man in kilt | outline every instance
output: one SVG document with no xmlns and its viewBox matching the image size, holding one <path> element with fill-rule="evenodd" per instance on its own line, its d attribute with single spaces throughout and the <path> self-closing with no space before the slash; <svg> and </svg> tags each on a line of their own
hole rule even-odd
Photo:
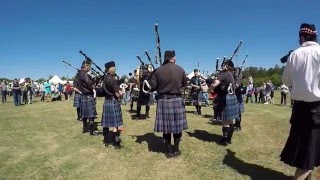
<svg viewBox="0 0 320 180">
<path fill-rule="evenodd" d="M 116 149 L 120 149 L 122 147 L 120 143 L 120 134 L 122 129 L 123 123 L 122 113 L 121 108 L 121 103 L 120 98 L 125 94 L 125 90 L 123 88 L 120 92 L 120 89 L 115 78 L 115 63 L 114 61 L 110 61 L 105 64 L 105 69 L 106 75 L 104 78 L 103 83 L 103 87 L 106 93 L 104 102 L 103 106 L 103 110 L 101 124 L 103 127 L 103 131 L 104 141 L 103 141 L 106 147 L 108 147 L 110 143 L 114 142 L 113 144 Z M 112 128 L 112 132 L 110 133 L 108 128 Z"/>
<path fill-rule="evenodd" d="M 149 106 L 150 98 L 150 93 L 145 93 L 142 91 L 143 85 L 143 81 L 147 79 L 149 75 L 149 73 L 147 65 L 141 65 L 140 70 L 141 68 L 141 73 L 139 82 L 139 87 L 140 91 L 139 92 L 139 96 L 137 102 L 137 117 L 140 118 L 141 118 L 141 106 L 145 105 L 146 106 L 145 110 L 145 114 L 146 118 L 149 118 L 150 104 Z"/>
<path fill-rule="evenodd" d="M 193 99 L 193 104 L 196 108 L 196 114 L 202 115 L 201 114 L 201 107 L 202 97 L 201 88 L 200 73 L 198 69 L 194 69 L 194 76 L 191 78 L 190 83 L 192 87 L 191 91 L 192 101 Z"/>
<path fill-rule="evenodd" d="M 90 70 L 91 66 L 91 61 L 87 60 L 84 60 L 82 64 L 82 68 L 78 75 L 78 85 L 77 89 L 82 93 L 80 96 L 80 102 L 81 116 L 83 123 L 83 133 L 84 133 L 88 132 L 87 123 L 88 119 L 89 121 L 89 125 L 90 135 L 94 135 L 94 118 L 95 120 L 97 114 L 96 111 L 96 105 L 94 97 L 93 81 L 92 80 L 87 74 Z"/>
<path fill-rule="evenodd" d="M 231 141 L 234 130 L 234 124 L 233 120 L 237 118 L 239 118 L 239 105 L 237 99 L 237 98 L 234 92 L 235 90 L 235 81 L 233 71 L 234 73 L 234 65 L 232 61 L 230 60 L 226 60 L 222 65 L 222 71 L 218 77 L 212 85 L 213 90 L 218 93 L 217 98 L 217 105 L 216 109 L 217 115 L 217 120 L 221 120 L 222 122 L 222 128 L 223 136 L 220 142 L 222 145 L 226 145 L 231 144 Z"/>
<path fill-rule="evenodd" d="M 283 162 L 293 167 L 297 167 L 295 174 L 294 179 L 311 179 L 312 170 L 316 167 L 320 165 L 320 92 L 319 88 L 320 82 L 319 70 L 320 64 L 320 47 L 317 41 L 317 32 L 315 26 L 312 24 L 303 23 L 300 27 L 299 34 L 299 40 L 301 47 L 292 52 L 288 58 L 282 77 L 282 82 L 288 86 L 292 86 L 291 96 L 294 101 L 292 111 L 291 120 L 290 118 L 291 127 L 288 139 L 280 156 Z"/>
<path fill-rule="evenodd" d="M 241 124 L 242 118 L 241 114 L 244 113 L 245 107 L 244 109 L 244 104 L 243 95 L 246 94 L 246 91 L 243 85 L 241 75 L 237 76 L 236 77 L 236 87 L 235 92 L 237 99 L 237 101 L 239 105 L 239 117 L 237 118 L 236 119 L 234 127 L 236 131 L 241 130 Z"/>
<path fill-rule="evenodd" d="M 129 87 L 128 86 L 130 93 L 130 100 L 131 98 L 130 107 L 130 111 L 133 111 L 133 107 L 134 101 L 137 101 L 138 96 L 135 96 L 136 92 L 135 93 L 134 88 L 136 88 L 138 84 L 138 82 L 137 78 L 140 78 L 137 75 L 137 70 L 134 70 L 134 74 L 131 78 L 130 77 L 128 81 Z"/>
<path fill-rule="evenodd" d="M 182 97 L 182 93 L 181 89 L 187 85 L 187 80 L 184 69 L 174 63 L 176 62 L 175 51 L 172 51 L 165 51 L 164 60 L 163 65 L 158 68 L 153 74 L 150 81 L 150 84 L 153 90 L 157 91 L 157 100 L 156 117 L 154 129 L 155 132 L 163 132 L 163 136 L 165 145 L 165 154 L 168 158 L 181 156 L 181 152 L 179 146 L 180 140 L 182 136 L 182 131 L 188 128 L 187 123 L 185 106 L 184 101 Z M 171 134 L 173 134 L 174 143 L 173 149 L 171 143 Z"/>
<path fill-rule="evenodd" d="M 80 70 L 76 75 L 75 79 L 74 79 L 73 83 L 75 94 L 74 98 L 73 107 L 76 107 L 77 115 L 77 120 L 82 120 L 81 115 L 80 101 L 82 92 L 79 89 L 79 80 L 78 78 L 80 77 L 78 77 L 80 73 Z"/>
</svg>

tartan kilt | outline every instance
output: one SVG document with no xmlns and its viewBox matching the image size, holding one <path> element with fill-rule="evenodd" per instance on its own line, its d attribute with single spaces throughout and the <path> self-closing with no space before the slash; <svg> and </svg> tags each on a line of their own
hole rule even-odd
<svg viewBox="0 0 320 180">
<path fill-rule="evenodd" d="M 187 123 L 186 112 L 185 106 L 183 98 L 174 98 L 170 99 L 159 99 L 157 102 L 156 118 L 155 123 L 154 130 L 155 132 L 172 133 L 179 133 L 183 131 L 184 130 L 188 129 Z"/>
<path fill-rule="evenodd" d="M 80 103 L 81 113 L 81 117 L 84 119 L 95 118 L 97 114 L 96 109 L 96 104 L 94 99 L 92 95 L 80 95 Z"/>
<path fill-rule="evenodd" d="M 123 120 L 122 116 L 121 105 L 120 101 L 114 100 L 107 100 L 105 99 L 103 106 L 103 111 L 102 115 L 101 126 L 106 127 L 118 127 L 123 125 Z"/>
<path fill-rule="evenodd" d="M 217 109 L 217 120 L 225 121 L 229 121 L 234 119 L 239 118 L 239 110 L 240 110 L 236 95 L 232 94 L 233 95 L 229 94 L 225 95 L 218 95 L 217 104 L 216 111 Z"/>
<path fill-rule="evenodd" d="M 137 100 L 137 104 L 140 105 L 149 105 L 150 99 L 150 94 L 149 93 L 147 94 L 145 93 L 140 91 L 139 96 Z"/>
<path fill-rule="evenodd" d="M 81 96 L 79 93 L 75 93 L 73 105 L 73 107 L 80 107 L 80 106 L 81 102 L 80 104 Z"/>
</svg>

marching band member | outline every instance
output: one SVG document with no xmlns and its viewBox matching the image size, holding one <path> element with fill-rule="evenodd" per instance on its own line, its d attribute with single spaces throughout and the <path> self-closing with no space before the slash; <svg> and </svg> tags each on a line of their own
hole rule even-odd
<svg viewBox="0 0 320 180">
<path fill-rule="evenodd" d="M 82 119 L 81 116 L 81 110 L 80 103 L 81 105 L 80 99 L 81 101 L 81 96 L 82 92 L 79 89 L 79 78 L 80 70 L 76 75 L 76 76 L 73 83 L 75 94 L 74 98 L 73 107 L 76 107 L 77 115 L 77 120 L 81 120 Z"/>
<path fill-rule="evenodd" d="M 139 95 L 137 103 L 137 118 L 141 118 L 141 106 L 145 105 L 146 106 L 145 110 L 145 114 L 146 118 L 149 118 L 150 104 L 149 106 L 150 97 L 150 93 L 145 93 L 142 91 L 143 85 L 143 81 L 146 80 L 149 75 L 148 67 L 145 65 L 140 65 L 142 66 L 141 69 L 142 69 L 140 73 L 141 73 L 141 76 L 139 82 L 140 82 L 139 85 L 140 92 L 139 90 Z"/>
<path fill-rule="evenodd" d="M 165 153 L 168 158 L 181 156 L 181 152 L 179 146 L 180 140 L 182 135 L 182 131 L 188 128 L 184 100 L 182 96 L 181 88 L 185 87 L 187 84 L 187 80 L 184 69 L 174 63 L 176 63 L 175 50 L 172 51 L 165 51 L 164 63 L 154 73 L 151 78 L 150 83 L 154 90 L 158 92 L 157 98 L 156 118 L 154 130 L 156 132 L 163 132 L 163 136 L 165 143 Z M 173 134 L 174 142 L 173 150 L 172 151 L 171 138 L 171 134 Z"/>
<path fill-rule="evenodd" d="M 128 82 L 129 86 L 130 96 L 131 101 L 130 104 L 130 111 L 133 111 L 133 105 L 134 101 L 138 100 L 136 98 L 138 97 L 134 97 L 135 91 L 134 93 L 134 88 L 136 88 L 138 84 L 138 78 L 139 78 L 137 74 L 137 70 L 134 70 L 134 74 L 133 77 L 130 78 Z"/>
<path fill-rule="evenodd" d="M 78 84 L 79 82 L 77 89 L 81 92 L 82 92 L 80 100 L 81 118 L 82 116 L 83 126 L 83 133 L 84 133 L 88 132 L 87 125 L 87 120 L 89 120 L 89 125 L 90 135 L 94 135 L 94 118 L 95 120 L 97 114 L 96 109 L 96 105 L 94 97 L 93 81 L 89 78 L 87 74 L 90 70 L 91 66 L 91 62 L 86 60 L 84 60 L 82 64 L 82 68 L 78 75 Z"/>
<path fill-rule="evenodd" d="M 120 136 L 123 124 L 123 120 L 122 115 L 120 98 L 124 95 L 125 92 L 124 88 L 120 89 L 115 78 L 115 63 L 114 61 L 110 61 L 105 64 L 105 68 L 106 76 L 104 77 L 103 84 L 103 88 L 105 89 L 106 93 L 104 102 L 103 107 L 102 119 L 101 124 L 103 127 L 103 131 L 104 141 L 103 141 L 106 147 L 108 147 L 111 142 L 109 137 L 110 133 L 109 132 L 109 128 L 112 128 L 111 138 L 113 143 L 114 140 L 114 146 L 116 149 L 120 149 L 122 147 L 120 143 Z"/>
<path fill-rule="evenodd" d="M 194 69 L 194 76 L 192 77 L 190 81 L 192 88 L 191 92 L 194 106 L 196 107 L 196 113 L 199 115 L 201 115 L 201 105 L 202 99 L 201 88 L 200 73 L 198 69 Z"/>
<path fill-rule="evenodd" d="M 291 127 L 289 136 L 280 157 L 283 162 L 293 167 L 297 167 L 294 179 L 311 179 L 311 173 L 314 168 L 320 165 L 320 92 L 319 88 L 320 80 L 319 72 L 320 60 L 320 47 L 317 41 L 317 32 L 315 26 L 312 24 L 303 23 L 300 27 L 299 36 L 299 40 L 301 47 L 292 52 L 287 61 L 282 77 L 283 83 L 289 86 L 292 86 L 291 96 L 294 101 L 292 111 L 291 120 L 290 118 Z"/>
<path fill-rule="evenodd" d="M 237 98 L 237 101 L 239 105 L 239 116 L 240 117 L 236 118 L 234 126 L 235 130 L 241 130 L 241 124 L 242 118 L 241 114 L 244 113 L 245 109 L 244 104 L 243 95 L 246 94 L 246 91 L 243 85 L 241 75 L 236 78 L 236 85 L 235 94 Z"/>
<path fill-rule="evenodd" d="M 230 60 L 226 60 L 222 65 L 223 69 L 219 76 L 218 77 L 212 85 L 213 90 L 217 92 L 218 96 L 217 97 L 217 105 L 216 109 L 217 115 L 217 120 L 221 120 L 222 122 L 222 127 L 223 137 L 220 142 L 222 145 L 226 145 L 231 144 L 231 141 L 234 130 L 234 125 L 233 120 L 239 117 L 239 106 L 238 104 L 236 95 L 234 94 L 235 88 L 235 81 L 233 73 L 234 69 L 234 65 L 232 61 Z"/>
</svg>

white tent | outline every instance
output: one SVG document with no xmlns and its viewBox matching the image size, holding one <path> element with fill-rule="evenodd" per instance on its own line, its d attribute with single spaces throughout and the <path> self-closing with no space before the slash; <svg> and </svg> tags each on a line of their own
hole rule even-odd
<svg viewBox="0 0 320 180">
<path fill-rule="evenodd" d="M 48 81 L 51 83 L 57 85 L 55 84 L 61 83 L 62 85 L 62 80 L 56 75 L 55 75 Z"/>
<path fill-rule="evenodd" d="M 25 78 L 21 78 L 19 81 L 19 84 L 21 84 L 25 82 Z"/>
<path fill-rule="evenodd" d="M 72 85 L 73 85 L 73 81 L 62 80 L 61 84 L 63 84 L 63 85 L 67 83 L 68 82 Z"/>
</svg>

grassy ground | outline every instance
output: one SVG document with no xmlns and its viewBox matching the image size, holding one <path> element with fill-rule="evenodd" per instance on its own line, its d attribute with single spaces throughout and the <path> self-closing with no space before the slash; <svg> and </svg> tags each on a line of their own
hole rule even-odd
<svg viewBox="0 0 320 180">
<path fill-rule="evenodd" d="M 71 101 L 49 102 L 35 102 L 34 104 L 15 107 L 10 96 L 9 102 L 0 105 L 0 179 L 109 179 L 113 178 L 120 179 L 287 179 L 294 173 L 294 169 L 279 161 L 279 156 L 287 138 L 290 127 L 288 121 L 292 108 L 278 105 L 278 99 L 275 105 L 251 104 L 246 104 L 246 111 L 243 115 L 242 131 L 235 132 L 232 144 L 226 147 L 217 144 L 221 136 L 221 126 L 210 123 L 208 116 L 212 115 L 212 109 L 207 107 L 203 108 L 203 114 L 208 114 L 204 118 L 193 114 L 194 107 L 188 106 L 187 111 L 189 129 L 183 133 L 183 141 L 181 142 L 182 156 L 176 159 L 167 159 L 162 153 L 162 134 L 153 132 L 153 128 L 155 116 L 155 106 L 151 106 L 151 118 L 147 120 L 132 120 L 127 106 L 123 106 L 123 111 L 125 130 L 122 136 L 124 149 L 118 150 L 111 148 L 105 148 L 102 143 L 103 135 L 91 136 L 81 133 L 82 123 L 76 120 L 76 113 Z M 98 120 L 100 121 L 103 99 L 97 100 Z"/>
</svg>

